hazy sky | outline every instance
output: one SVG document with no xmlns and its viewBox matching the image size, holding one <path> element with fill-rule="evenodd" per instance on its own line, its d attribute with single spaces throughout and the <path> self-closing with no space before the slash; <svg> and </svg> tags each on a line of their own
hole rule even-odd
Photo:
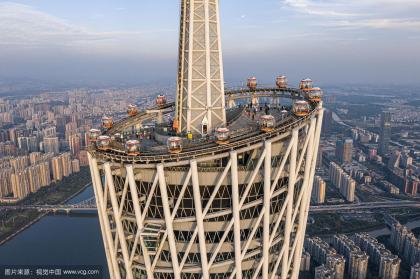
<svg viewBox="0 0 420 279">
<path fill-rule="evenodd" d="M 266 83 L 279 74 L 286 74 L 293 83 L 304 77 L 311 77 L 320 84 L 363 83 L 420 83 L 420 0 L 220 0 L 226 80 L 234 82 L 240 81 L 254 74 Z M 175 81 L 178 34 L 179 0 L 38 0 L 0 1 L 0 77 L 22 77 L 53 81 L 67 80 L 73 82 L 134 82 Z"/>
</svg>

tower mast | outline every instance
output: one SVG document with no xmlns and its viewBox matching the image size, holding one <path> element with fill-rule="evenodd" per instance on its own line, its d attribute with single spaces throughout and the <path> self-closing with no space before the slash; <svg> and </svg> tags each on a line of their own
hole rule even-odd
<svg viewBox="0 0 420 279">
<path fill-rule="evenodd" d="M 176 110 L 176 116 L 174 125 L 178 132 L 183 132 L 201 135 L 209 134 L 213 129 L 226 125 L 223 67 L 220 33 L 220 25 L 219 4 L 219 0 L 181 0 L 181 7 L 179 54 L 178 76 Z"/>
</svg>

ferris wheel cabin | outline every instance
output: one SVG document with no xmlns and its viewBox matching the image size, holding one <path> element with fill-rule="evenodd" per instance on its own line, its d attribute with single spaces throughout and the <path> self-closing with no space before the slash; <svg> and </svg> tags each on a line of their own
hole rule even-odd
<svg viewBox="0 0 420 279">
<path fill-rule="evenodd" d="M 308 102 L 304 101 L 296 101 L 293 105 L 293 114 L 294 112 L 295 116 L 302 117 L 308 116 L 310 113 L 310 106 Z"/>
<path fill-rule="evenodd" d="M 247 87 L 251 90 L 255 90 L 257 88 L 258 82 L 256 77 L 250 77 L 252 78 L 248 78 L 247 85 Z"/>
<path fill-rule="evenodd" d="M 286 76 L 280 76 L 276 78 L 276 84 L 279 89 L 287 89 L 288 87 L 288 82 Z"/>
</svg>

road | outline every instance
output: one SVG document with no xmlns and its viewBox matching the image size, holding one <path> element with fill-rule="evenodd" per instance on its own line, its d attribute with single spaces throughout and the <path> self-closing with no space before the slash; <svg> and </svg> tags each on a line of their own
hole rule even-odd
<svg viewBox="0 0 420 279">
<path fill-rule="evenodd" d="M 332 213 L 359 210 L 368 210 L 402 208 L 420 208 L 420 202 L 416 201 L 406 201 L 401 200 L 397 201 L 372 202 L 370 202 L 353 204 L 331 205 L 315 206 L 311 206 L 310 211 L 312 213 L 325 213 L 330 212 Z"/>
</svg>

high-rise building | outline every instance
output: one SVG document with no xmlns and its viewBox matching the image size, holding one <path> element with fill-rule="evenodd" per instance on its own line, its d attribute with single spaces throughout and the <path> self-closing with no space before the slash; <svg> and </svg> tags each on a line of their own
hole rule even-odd
<svg viewBox="0 0 420 279">
<path fill-rule="evenodd" d="M 57 136 L 56 132 L 56 128 L 55 126 L 52 126 L 48 127 L 42 130 L 42 134 L 44 138 L 55 138 Z M 50 111 L 49 113 L 51 113 Z M 54 115 L 53 113 L 52 115 Z"/>
<path fill-rule="evenodd" d="M 44 153 L 50 153 L 59 154 L 59 141 L 58 137 L 52 137 L 50 138 L 44 138 L 43 141 L 43 149 Z"/>
<path fill-rule="evenodd" d="M 405 153 L 403 153 L 401 157 L 401 161 L 400 163 L 402 168 L 404 168 L 404 169 L 409 167 L 409 166 L 413 164 L 413 159 L 409 154 Z"/>
<path fill-rule="evenodd" d="M 329 245 L 329 244 L 322 240 L 318 237 L 314 237 L 310 238 L 305 238 L 305 250 L 308 251 L 316 263 L 323 265 L 325 265 L 325 270 L 329 269 L 329 270 L 333 271 L 334 276 L 330 278 L 339 279 L 343 279 L 345 274 L 345 266 L 346 260 L 342 255 L 338 254 L 336 250 Z M 319 278 L 324 278 L 323 276 Z"/>
<path fill-rule="evenodd" d="M 418 195 L 419 185 L 420 182 L 418 178 L 414 176 L 408 175 L 407 174 L 404 178 L 404 193 L 405 193 L 412 196 L 416 196 Z"/>
<path fill-rule="evenodd" d="M 380 137 L 379 148 L 379 152 L 382 156 L 388 154 L 389 150 L 389 146 L 391 139 L 391 125 L 392 117 L 390 112 L 382 112 L 381 116 L 380 125 Z"/>
<path fill-rule="evenodd" d="M 65 125 L 65 129 L 66 133 L 69 132 L 73 131 L 77 129 L 77 123 L 75 122 L 70 122 Z"/>
<path fill-rule="evenodd" d="M 390 170 L 394 170 L 395 168 L 399 168 L 401 160 L 401 151 L 397 150 L 395 150 L 390 156 L 387 166 Z"/>
<path fill-rule="evenodd" d="M 28 152 L 29 152 L 29 137 L 18 137 L 17 142 L 18 140 L 18 148 L 23 151 Z"/>
<path fill-rule="evenodd" d="M 344 279 L 345 271 L 345 264 L 346 262 L 345 257 L 339 254 L 328 254 L 326 260 L 326 266 L 334 269 L 335 273 L 335 279 Z"/>
<path fill-rule="evenodd" d="M 326 110 L 325 112 L 322 129 L 324 135 L 330 133 L 333 127 L 334 120 L 333 119 L 333 112 L 330 110 Z"/>
<path fill-rule="evenodd" d="M 379 278 L 387 279 L 391 279 L 398 278 L 399 271 L 400 269 L 401 261 L 397 256 L 393 255 L 386 255 L 381 258 L 381 261 L 379 267 L 380 272 L 379 273 Z"/>
<path fill-rule="evenodd" d="M 352 279 L 364 279 L 367 277 L 368 265 L 369 258 L 366 253 L 361 250 L 350 238 L 345 235 L 335 235 L 333 239 L 333 245 L 336 250 L 341 254 L 345 256 L 346 262 L 347 278 Z"/>
<path fill-rule="evenodd" d="M 356 181 L 352 178 L 346 173 L 345 173 L 343 169 L 335 163 L 331 161 L 330 165 L 329 172 L 331 182 L 339 189 L 341 194 L 345 197 L 347 201 L 352 202 L 356 201 L 355 200 Z"/>
<path fill-rule="evenodd" d="M 322 168 L 323 160 L 323 152 L 321 144 L 319 147 L 317 159 L 317 163 L 316 165 L 317 169 L 318 169 Z"/>
<path fill-rule="evenodd" d="M 81 150 L 79 156 L 80 166 L 88 166 L 89 164 L 88 156 L 88 152 L 85 150 Z"/>
<path fill-rule="evenodd" d="M 71 175 L 72 173 L 72 167 L 71 156 L 69 152 L 65 152 L 67 153 L 64 153 L 59 156 L 60 162 L 62 166 L 62 172 L 64 177 L 67 177 Z"/>
<path fill-rule="evenodd" d="M 13 171 L 11 168 L 0 168 L 0 198 L 2 198 L 10 195 L 13 191 L 12 187 L 11 186 L 11 178 Z"/>
<path fill-rule="evenodd" d="M 15 172 L 23 171 L 25 168 L 29 166 L 29 160 L 28 156 L 19 156 L 21 157 L 17 157 L 10 159 L 10 164 L 12 168 L 14 171 Z"/>
<path fill-rule="evenodd" d="M 16 143 L 17 141 L 17 132 L 16 128 L 11 128 L 8 130 L 9 134 L 9 139 L 11 142 Z"/>
<path fill-rule="evenodd" d="M 410 279 L 420 279 L 420 263 L 417 263 L 417 264 L 411 267 Z"/>
<path fill-rule="evenodd" d="M 27 176 L 24 171 L 20 171 L 20 172 L 13 173 L 11 176 L 11 184 L 14 198 L 21 200 L 22 199 L 26 197 L 30 192 L 30 188 Z"/>
<path fill-rule="evenodd" d="M 344 174 L 341 185 L 340 190 L 341 194 L 350 202 L 354 202 L 355 201 L 355 197 L 356 183 L 348 174 Z"/>
<path fill-rule="evenodd" d="M 326 184 L 324 180 L 320 177 L 319 176 L 315 176 L 313 189 L 312 194 L 312 199 L 315 204 L 321 204 L 325 203 L 326 191 Z"/>
<path fill-rule="evenodd" d="M 401 261 L 397 256 L 392 254 L 389 250 L 387 250 L 383 244 L 379 243 L 377 239 L 372 237 L 368 234 L 364 233 L 359 233 L 355 235 L 354 240 L 355 244 L 358 246 L 369 255 L 369 259 L 371 263 L 379 267 L 378 278 L 385 279 L 397 279 L 399 276 L 399 272 Z"/>
<path fill-rule="evenodd" d="M 80 134 L 69 135 L 69 144 L 71 155 L 75 158 L 79 158 L 81 149 L 81 138 Z"/>
<path fill-rule="evenodd" d="M 39 164 L 40 170 L 40 179 L 41 187 L 45 187 L 50 185 L 51 183 L 51 176 L 50 165 L 48 161 L 44 161 Z"/>
<path fill-rule="evenodd" d="M 302 271 L 306 272 L 310 271 L 311 261 L 311 256 L 307 251 L 303 251 L 301 259 L 300 271 Z"/>
<path fill-rule="evenodd" d="M 75 159 L 74 160 L 73 159 L 71 163 L 72 169 L 72 173 L 76 173 L 80 172 L 80 164 L 79 160 Z"/>
<path fill-rule="evenodd" d="M 29 186 L 30 192 L 33 193 L 37 192 L 41 187 L 41 179 L 40 175 L 41 175 L 40 169 L 40 165 L 34 165 L 36 166 L 32 166 L 28 167 L 25 171 L 26 176 L 27 175 Z"/>
<path fill-rule="evenodd" d="M 231 106 L 227 110 L 224 105 L 228 99 L 258 99 L 258 87 L 252 78 L 247 90 L 225 92 L 220 41 L 219 0 L 182 0 L 181 5 L 181 29 L 177 99 L 173 104 L 158 95 L 155 107 L 116 123 L 89 150 L 90 169 L 97 203 L 99 219 L 111 278 L 176 278 L 268 278 L 277 276 L 282 279 L 297 277 L 299 273 L 310 200 L 316 165 L 323 115 L 322 102 L 311 100 L 299 89 L 292 89 L 282 83 L 275 88 L 262 89 L 264 100 L 281 98 L 298 99 L 286 115 L 278 110 L 257 111 L 249 118 L 241 107 Z M 113 138 L 116 133 L 124 134 L 124 138 L 134 138 L 134 128 L 146 121 L 160 122 L 163 118 L 175 128 L 169 131 L 155 129 L 150 139 L 154 144 L 142 145 L 132 140 L 120 144 Z M 328 262 L 337 262 L 333 256 Z M 175 119 L 169 119 L 174 112 Z"/>
<path fill-rule="evenodd" d="M 63 178 L 63 169 L 61 161 L 62 161 L 60 157 L 55 157 L 51 160 L 52 176 L 54 181 L 61 181 Z"/>
<path fill-rule="evenodd" d="M 353 140 L 351 139 L 347 139 L 345 140 L 341 140 L 337 141 L 336 146 L 336 156 L 341 163 L 350 163 L 352 162 L 353 152 Z"/>
<path fill-rule="evenodd" d="M 30 165 L 35 165 L 38 161 L 42 160 L 43 154 L 40 152 L 33 152 L 29 154 L 29 157 Z"/>
<path fill-rule="evenodd" d="M 398 223 L 395 224 L 393 224 L 391 231 L 391 243 L 398 254 L 406 261 L 411 265 L 414 265 L 420 262 L 420 241 L 408 228 Z"/>
</svg>

